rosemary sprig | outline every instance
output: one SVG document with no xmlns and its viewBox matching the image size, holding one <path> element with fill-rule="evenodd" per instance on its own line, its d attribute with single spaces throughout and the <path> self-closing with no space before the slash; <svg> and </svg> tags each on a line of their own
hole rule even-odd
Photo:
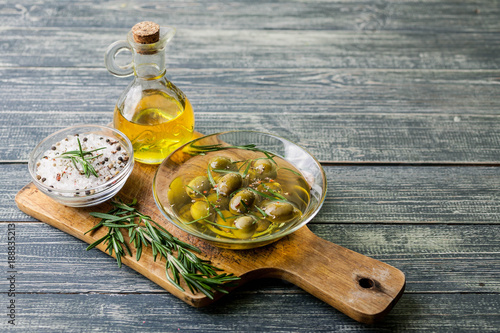
<svg viewBox="0 0 500 333">
<path fill-rule="evenodd" d="M 61 158 L 71 159 L 74 166 L 81 174 L 85 174 L 89 178 L 91 174 L 98 178 L 99 176 L 95 169 L 90 162 L 90 161 L 103 155 L 101 154 L 92 157 L 92 153 L 99 150 L 106 149 L 106 147 L 101 147 L 93 150 L 87 151 L 83 151 L 79 137 L 77 140 L 79 146 L 79 150 L 68 151 L 60 155 Z M 91 157 L 87 158 L 84 156 L 91 155 Z M 78 166 L 78 163 L 81 167 L 81 170 Z"/>
<path fill-rule="evenodd" d="M 239 149 L 260 152 L 264 154 L 271 159 L 276 155 L 265 150 L 258 148 L 255 144 L 241 145 L 242 146 L 237 145 L 233 145 L 223 146 L 222 144 L 206 145 L 197 145 L 193 143 L 189 145 L 193 149 L 192 154 L 200 155 L 204 155 L 205 153 L 223 150 L 232 149 Z"/>
<path fill-rule="evenodd" d="M 227 273 L 218 274 L 219 268 L 211 265 L 209 261 L 200 259 L 195 253 L 201 252 L 198 248 L 182 241 L 175 237 L 148 216 L 141 213 L 134 207 L 137 203 L 135 199 L 132 203 L 126 204 L 118 200 L 111 201 L 113 208 L 107 213 L 94 212 L 89 215 L 102 219 L 98 224 L 86 232 L 87 233 L 102 227 L 108 227 L 107 234 L 88 246 L 87 251 L 102 243 L 107 245 L 106 251 L 111 255 L 114 251 L 118 264 L 121 268 L 122 257 L 128 255 L 132 256 L 131 251 L 124 238 L 121 230 L 128 230 L 129 244 L 133 245 L 136 250 L 136 261 L 140 260 L 144 248 L 151 246 L 154 260 L 165 258 L 166 262 L 166 279 L 179 289 L 184 291 L 180 284 L 182 278 L 192 293 L 201 292 L 213 300 L 215 292 L 228 293 L 225 288 L 233 286 L 232 282 L 241 278 Z"/>
<path fill-rule="evenodd" d="M 289 202 L 285 197 L 278 193 L 268 188 L 266 189 L 273 195 L 269 195 L 260 191 L 257 190 L 250 187 L 247 189 L 261 196 L 266 199 L 270 200 L 271 201 L 285 202 L 289 203 Z"/>
</svg>

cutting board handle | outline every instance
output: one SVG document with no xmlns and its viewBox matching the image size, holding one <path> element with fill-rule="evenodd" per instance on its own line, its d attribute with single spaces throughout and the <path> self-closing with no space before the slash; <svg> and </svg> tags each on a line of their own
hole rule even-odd
<svg viewBox="0 0 500 333">
<path fill-rule="evenodd" d="M 405 276 L 401 271 L 389 265 L 334 244 L 318 237 L 311 232 L 307 227 L 303 227 L 288 237 L 277 242 L 273 258 L 282 258 L 282 260 L 273 260 L 272 267 L 267 267 L 260 272 L 259 276 L 275 277 L 284 279 L 294 284 L 329 304 L 354 319 L 364 323 L 373 323 L 386 315 L 402 295 L 405 285 Z"/>
</svg>

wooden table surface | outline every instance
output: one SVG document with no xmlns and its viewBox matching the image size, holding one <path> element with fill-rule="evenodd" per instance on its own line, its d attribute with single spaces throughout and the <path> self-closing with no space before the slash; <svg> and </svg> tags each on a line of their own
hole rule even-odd
<svg viewBox="0 0 500 333">
<path fill-rule="evenodd" d="M 232 331 L 296 332 L 319 331 L 438 331 L 497 331 L 500 321 L 500 2 L 487 0 L 395 1 L 270 1 L 102 1 L 15 0 L 0 3 L 0 219 L 0 309 L 0 332 L 8 328 L 22 332 L 69 331 L 130 332 L 162 331 L 211 332 Z M 134 24 L 147 19 L 179 29 L 167 52 L 168 77 L 189 96 L 196 114 L 196 130 L 207 134 L 230 129 L 252 129 L 279 134 L 309 149 L 323 164 L 330 184 L 323 209 L 309 225 L 313 232 L 322 238 L 397 267 L 406 274 L 407 284 L 403 297 L 383 322 L 372 325 L 358 323 L 293 285 L 278 279 L 259 280 L 242 287 L 207 308 L 192 308 L 128 267 L 118 269 L 114 260 L 100 251 L 85 251 L 86 244 L 19 211 L 13 199 L 18 191 L 29 182 L 27 156 L 38 142 L 52 132 L 79 123 L 109 124 L 116 100 L 132 78 L 115 78 L 104 67 L 103 54 L 108 45 L 123 38 Z M 8 324 L 10 276 L 7 260 L 8 230 L 15 227 L 15 326 Z"/>
</svg>

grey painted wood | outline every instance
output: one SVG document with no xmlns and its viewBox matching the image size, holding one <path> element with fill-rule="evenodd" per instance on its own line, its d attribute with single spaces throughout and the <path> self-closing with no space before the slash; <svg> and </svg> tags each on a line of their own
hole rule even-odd
<svg viewBox="0 0 500 333">
<path fill-rule="evenodd" d="M 313 221 L 317 223 L 340 223 L 345 224 L 356 223 L 379 224 L 433 224 L 437 223 L 454 224 L 498 224 L 500 220 L 500 168 L 482 167 L 451 167 L 341 166 L 324 166 L 328 182 L 328 191 L 324 206 Z M 13 202 L 16 193 L 30 181 L 27 165 L 22 164 L 0 164 L 0 172 L 4 175 L 0 180 L 0 220 L 5 221 L 34 221 L 16 208 Z"/>
<path fill-rule="evenodd" d="M 66 27 L 112 27 L 129 28 L 139 21 L 146 19 L 183 27 L 194 27 L 203 29 L 208 26 L 224 29 L 258 28 L 265 29 L 351 30 L 355 31 L 394 30 L 405 30 L 430 32 L 483 31 L 487 28 L 498 27 L 499 6 L 497 1 L 482 2 L 444 1 L 325 1 L 258 1 L 254 2 L 242 1 L 199 1 L 187 3 L 183 1 L 137 1 L 118 2 L 114 1 L 86 2 L 76 2 L 44 1 L 42 5 L 25 1 L 6 1 L 0 9 L 0 14 L 5 20 L 5 25 L 22 27 L 26 26 L 41 27 L 45 26 Z"/>
<path fill-rule="evenodd" d="M 496 310 L 500 305 L 500 298 L 493 294 L 475 294 L 471 295 L 455 294 L 408 294 L 403 296 L 399 303 L 382 323 L 375 325 L 366 325 L 355 322 L 311 296 L 299 294 L 261 294 L 251 288 L 243 292 L 228 296 L 223 300 L 207 308 L 198 309 L 192 308 L 168 294 L 31 294 L 22 294 L 18 296 L 19 306 L 25 310 L 19 315 L 17 328 L 26 332 L 46 332 L 56 330 L 66 331 L 151 332 L 181 331 L 194 332 L 248 331 L 299 332 L 324 332 L 341 331 L 374 332 L 413 331 L 496 332 L 500 323 L 500 318 Z"/>
<path fill-rule="evenodd" d="M 499 115 L 386 114 L 316 113 L 303 114 L 289 113 L 284 117 L 280 113 L 252 112 L 235 112 L 217 113 L 197 111 L 195 129 L 202 133 L 215 133 L 228 130 L 243 129 L 255 130 L 277 134 L 300 145 L 309 150 L 321 161 L 336 163 L 354 162 L 427 163 L 498 163 L 500 156 L 500 132 L 498 128 Z M 27 161 L 28 155 L 38 142 L 56 130 L 77 124 L 88 123 L 106 124 L 112 121 L 111 104 L 109 112 L 82 113 L 69 111 L 63 112 L 3 112 L 0 122 L 1 131 L 0 136 L 4 140 L 0 148 L 0 161 Z"/>
<path fill-rule="evenodd" d="M 500 51 L 499 33 L 435 33 L 406 31 L 384 32 L 367 32 L 362 34 L 347 31 L 275 30 L 232 30 L 208 28 L 202 30 L 186 28 L 179 30 L 168 51 L 167 63 L 174 68 L 362 68 L 395 69 L 500 69 L 497 55 Z M 14 28 L 6 27 L 0 37 L 3 51 L 0 55 L 0 66 L 13 67 L 102 67 L 103 55 L 108 45 L 117 40 L 123 40 L 130 29 L 70 28 L 61 29 L 53 28 Z"/>
<path fill-rule="evenodd" d="M 17 332 L 68 331 L 277 331 L 391 331 L 481 332 L 496 331 L 500 326 L 499 305 L 500 275 L 498 222 L 500 218 L 499 176 L 500 44 L 500 1 L 415 0 L 249 1 L 67 1 L 45 0 L 36 2 L 7 0 L 0 4 L 0 243 L 5 244 L 7 223 L 14 221 L 19 232 L 18 321 Z M 146 18 L 179 27 L 168 53 L 169 76 L 189 97 L 195 107 L 198 131 L 208 134 L 235 127 L 271 131 L 301 144 L 326 163 L 330 191 L 322 210 L 309 226 L 320 237 L 392 264 L 407 274 L 408 284 L 405 295 L 383 323 L 373 326 L 358 324 L 294 286 L 279 280 L 264 280 L 247 285 L 207 309 L 193 309 L 130 269 L 117 269 L 112 259 L 97 251 L 86 252 L 84 243 L 18 212 L 13 197 L 28 181 L 27 154 L 39 140 L 57 129 L 80 123 L 109 123 L 115 101 L 129 80 L 114 78 L 103 67 L 103 52 L 109 44 L 124 37 L 132 25 Z M 2 295 L 6 295 L 5 265 L 0 265 Z M 0 330 L 4 330 L 7 321 L 0 321 Z"/>
<path fill-rule="evenodd" d="M 483 115 L 500 115 L 500 70 L 472 70 L 464 71 L 430 70 L 348 69 L 316 69 L 308 68 L 286 69 L 232 68 L 169 68 L 166 76 L 187 94 L 196 112 L 227 113 L 239 112 L 292 113 L 308 115 L 312 113 L 358 113 L 389 114 L 410 113 L 414 114 Z M 79 112 L 83 114 L 112 111 L 118 97 L 133 78 L 116 78 L 105 69 L 103 61 L 98 68 L 0 68 L 0 112 Z"/>
<path fill-rule="evenodd" d="M 498 226 L 486 225 L 356 225 L 317 224 L 313 222 L 309 226 L 312 231 L 322 238 L 355 251 L 388 263 L 405 272 L 407 279 L 406 293 L 452 293 L 458 291 L 462 293 L 500 293 L 500 281 L 496 278 L 500 273 L 500 232 Z M 114 259 L 97 250 L 85 251 L 87 244 L 61 231 L 42 223 L 16 223 L 18 270 L 22 275 L 22 285 L 18 287 L 20 293 L 154 293 L 165 292 L 162 288 L 127 267 L 118 268 Z M 286 294 L 304 292 L 286 282 L 268 279 L 255 283 L 258 287 L 256 291 L 266 294 L 281 293 Z M 7 223 L 0 223 L 0 242 L 7 243 Z M 0 280 L 0 287 L 7 288 L 8 281 Z"/>
</svg>

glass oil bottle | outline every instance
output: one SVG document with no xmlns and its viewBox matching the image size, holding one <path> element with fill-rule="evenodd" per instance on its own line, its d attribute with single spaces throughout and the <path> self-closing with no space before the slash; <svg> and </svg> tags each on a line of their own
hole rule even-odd
<svg viewBox="0 0 500 333">
<path fill-rule="evenodd" d="M 175 29 L 170 27 L 162 27 L 152 22 L 142 22 L 135 25 L 128 34 L 126 41 L 118 41 L 110 45 L 105 54 L 105 63 L 107 68 L 113 75 L 121 77 L 135 75 L 134 79 L 120 96 L 115 107 L 113 121 L 114 127 L 125 134 L 132 142 L 134 150 L 134 157 L 136 161 L 148 164 L 158 164 L 175 149 L 191 139 L 194 131 L 194 113 L 191 105 L 185 94 L 166 78 L 165 55 L 165 47 L 175 34 Z M 133 60 L 131 64 L 124 66 L 118 65 L 115 58 L 123 49 L 128 49 L 133 54 Z"/>
</svg>

